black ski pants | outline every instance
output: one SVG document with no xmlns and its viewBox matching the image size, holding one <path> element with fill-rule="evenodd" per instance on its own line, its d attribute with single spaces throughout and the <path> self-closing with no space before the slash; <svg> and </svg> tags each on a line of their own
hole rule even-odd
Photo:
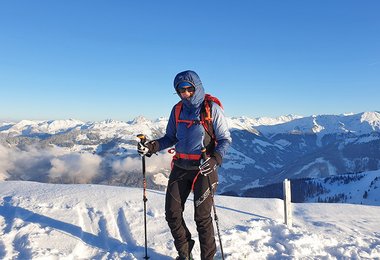
<svg viewBox="0 0 380 260">
<path fill-rule="evenodd" d="M 184 221 L 183 214 L 185 207 L 185 203 L 190 193 L 194 179 L 200 170 L 186 170 L 174 165 L 170 175 L 166 195 L 166 201 L 165 208 L 166 220 L 170 228 L 174 241 L 175 246 L 178 252 L 183 252 L 187 250 L 191 235 Z M 194 184 L 194 219 L 196 223 L 199 238 L 202 260 L 212 260 L 216 252 L 216 247 L 214 229 L 211 216 L 212 200 L 209 187 L 208 178 L 200 174 L 199 174 Z M 217 172 L 215 171 L 209 174 L 214 193 L 217 183 Z"/>
</svg>

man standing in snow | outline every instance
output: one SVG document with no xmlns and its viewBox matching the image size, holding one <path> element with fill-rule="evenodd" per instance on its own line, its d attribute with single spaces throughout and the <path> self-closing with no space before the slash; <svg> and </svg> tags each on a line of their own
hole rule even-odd
<svg viewBox="0 0 380 260">
<path fill-rule="evenodd" d="M 174 239 L 174 243 L 179 255 L 176 260 L 191 259 L 191 251 L 194 245 L 195 241 L 191 239 L 191 235 L 184 221 L 183 214 L 186 200 L 193 188 L 194 196 L 195 220 L 199 237 L 201 252 L 201 260 L 212 260 L 216 252 L 216 246 L 211 211 L 213 201 L 210 192 L 208 176 L 212 184 L 212 192 L 215 192 L 218 180 L 217 167 L 221 165 L 223 157 L 232 142 L 223 110 L 214 100 L 210 100 L 210 95 L 206 95 L 199 76 L 193 71 L 185 71 L 176 75 L 174 82 L 174 88 L 181 99 L 180 103 L 174 106 L 171 112 L 167 127 L 165 136 L 159 139 L 142 144 L 138 143 L 138 152 L 143 155 L 151 156 L 152 154 L 175 145 L 175 154 L 173 158 L 172 169 L 167 187 L 165 209 L 166 218 Z M 202 147 L 207 147 L 207 160 L 201 161 Z M 209 114 L 205 116 L 207 110 Z"/>
</svg>

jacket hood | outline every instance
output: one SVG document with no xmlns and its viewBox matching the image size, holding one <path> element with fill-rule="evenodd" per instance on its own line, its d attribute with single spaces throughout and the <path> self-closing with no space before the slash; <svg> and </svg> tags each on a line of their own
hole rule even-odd
<svg viewBox="0 0 380 260">
<path fill-rule="evenodd" d="M 184 71 L 177 74 L 174 80 L 174 87 L 176 92 L 178 93 L 177 91 L 177 87 L 180 83 L 184 82 L 188 82 L 195 87 L 195 91 L 193 96 L 188 100 L 186 99 L 182 99 L 184 106 L 190 109 L 194 109 L 199 108 L 204 100 L 205 94 L 205 92 L 201 81 L 198 75 L 194 71 L 188 70 Z M 181 96 L 179 93 L 179 97 L 181 98 Z"/>
</svg>

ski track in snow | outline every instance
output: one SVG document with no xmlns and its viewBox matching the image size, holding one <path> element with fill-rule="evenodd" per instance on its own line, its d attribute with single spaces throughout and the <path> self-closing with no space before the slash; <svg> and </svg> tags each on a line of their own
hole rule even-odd
<svg viewBox="0 0 380 260">
<path fill-rule="evenodd" d="M 141 189 L 95 185 L 57 185 L 26 182 L 0 182 L 0 259 L 143 259 L 144 251 L 143 201 Z M 282 201 L 277 199 L 259 199 L 216 196 L 217 210 L 226 259 L 380 259 L 380 207 L 342 204 L 293 204 L 294 226 L 290 228 L 283 224 L 283 216 Z M 172 237 L 165 221 L 164 206 L 164 192 L 148 190 L 147 194 L 148 252 L 150 259 L 173 259 L 176 255 Z M 196 243 L 193 250 L 194 258 L 199 260 L 200 249 L 193 217 L 192 197 L 190 196 L 185 212 L 185 219 Z M 218 249 L 216 259 L 220 259 L 219 242 L 216 236 Z"/>
</svg>

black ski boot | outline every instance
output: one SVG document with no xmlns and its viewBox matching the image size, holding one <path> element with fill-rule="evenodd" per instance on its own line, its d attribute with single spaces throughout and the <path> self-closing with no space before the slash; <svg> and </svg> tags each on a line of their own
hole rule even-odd
<svg viewBox="0 0 380 260">
<path fill-rule="evenodd" d="M 177 256 L 175 260 L 193 260 L 193 257 L 191 252 L 194 246 L 195 242 L 195 241 L 191 239 L 186 246 L 185 246 L 183 251 L 179 252 L 179 256 Z"/>
</svg>

